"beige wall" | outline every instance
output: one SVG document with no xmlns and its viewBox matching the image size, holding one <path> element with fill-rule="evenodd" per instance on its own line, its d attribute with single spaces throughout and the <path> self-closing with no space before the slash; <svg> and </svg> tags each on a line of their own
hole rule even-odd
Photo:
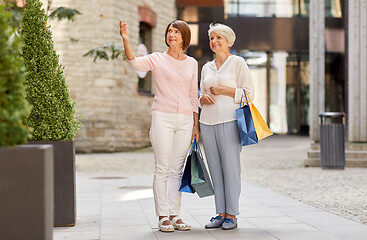
<svg viewBox="0 0 367 240">
<path fill-rule="evenodd" d="M 50 21 L 56 50 L 60 57 L 60 61 L 65 67 L 66 80 L 70 87 L 71 96 L 76 102 L 76 109 L 82 116 L 82 123 L 81 128 L 75 140 L 77 151 L 82 152 L 117 151 L 142 147 L 150 145 L 149 136 L 149 131 L 151 116 L 151 106 L 153 97 L 140 95 L 137 90 L 138 86 L 138 78 L 136 72 L 130 68 L 127 62 L 121 59 L 106 61 L 100 60 L 95 63 L 92 58 L 82 56 L 89 50 L 105 43 L 115 42 L 121 44 L 122 40 L 119 34 L 119 20 L 122 19 L 128 23 L 131 45 L 136 53 L 139 33 L 139 24 L 138 5 L 148 5 L 157 15 L 157 25 L 152 32 L 152 51 L 165 51 L 164 32 L 168 23 L 176 18 L 175 0 L 145 0 L 141 1 L 133 0 L 106 0 L 102 1 L 96 0 L 81 0 L 77 1 L 65 0 L 58 0 L 53 3 L 53 9 L 62 6 L 78 9 L 82 14 L 77 16 L 75 22 L 61 21 L 63 22 Z M 69 40 L 71 38 L 79 39 L 78 43 L 74 44 Z"/>
</svg>

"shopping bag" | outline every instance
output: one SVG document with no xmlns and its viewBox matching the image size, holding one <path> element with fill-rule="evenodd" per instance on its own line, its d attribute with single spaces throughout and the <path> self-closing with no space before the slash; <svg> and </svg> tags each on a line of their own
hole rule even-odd
<svg viewBox="0 0 367 240">
<path fill-rule="evenodd" d="M 268 127 L 266 123 L 260 113 L 256 107 L 253 103 L 248 93 L 244 90 L 246 97 L 249 101 L 249 108 L 250 108 L 253 121 L 257 137 L 258 141 L 267 137 L 273 135 L 273 134 Z"/>
<path fill-rule="evenodd" d="M 206 166 L 198 143 L 194 139 L 194 149 L 191 155 L 191 183 L 196 192 L 200 198 L 213 195 L 214 193 L 213 187 L 212 184 L 207 167 Z"/>
<path fill-rule="evenodd" d="M 251 113 L 250 107 L 247 105 L 243 105 L 242 100 L 242 95 L 241 98 L 240 108 L 236 109 L 236 117 L 240 138 L 242 147 L 243 146 L 244 146 L 258 143 L 258 139 L 256 133 L 254 125 L 254 122 Z"/>
<path fill-rule="evenodd" d="M 192 153 L 194 149 L 194 143 L 187 158 L 186 163 L 181 181 L 181 185 L 179 189 L 180 192 L 195 193 L 195 190 L 191 184 L 191 163 Z"/>
</svg>

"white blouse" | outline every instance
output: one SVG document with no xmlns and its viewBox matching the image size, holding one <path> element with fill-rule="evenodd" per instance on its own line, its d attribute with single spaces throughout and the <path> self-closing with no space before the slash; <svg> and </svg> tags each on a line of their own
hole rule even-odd
<svg viewBox="0 0 367 240">
<path fill-rule="evenodd" d="M 243 94 L 243 88 L 247 91 L 251 98 L 254 99 L 254 86 L 250 71 L 245 61 L 241 56 L 230 55 L 218 70 L 214 60 L 205 64 L 202 69 L 200 87 L 201 93 L 200 91 L 199 105 L 202 109 L 200 117 L 200 123 L 211 125 L 228 122 L 236 120 L 235 110 L 240 106 L 241 97 Z M 210 93 L 210 87 L 218 85 L 223 86 L 227 86 L 232 88 L 236 88 L 234 98 L 226 95 L 214 95 Z M 215 104 L 208 104 L 200 105 L 200 98 L 206 94 L 212 96 L 215 101 Z M 243 97 L 242 102 L 246 102 L 244 95 Z"/>
</svg>

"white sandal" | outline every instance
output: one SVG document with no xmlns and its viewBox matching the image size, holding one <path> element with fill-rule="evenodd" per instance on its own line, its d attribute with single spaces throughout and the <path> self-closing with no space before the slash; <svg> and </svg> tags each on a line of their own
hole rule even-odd
<svg viewBox="0 0 367 240">
<path fill-rule="evenodd" d="M 175 229 L 183 231 L 187 231 L 191 229 L 191 226 L 185 223 L 177 223 L 178 220 L 182 220 L 182 219 L 176 216 L 177 217 L 174 217 L 171 221 L 171 223 Z"/>
<path fill-rule="evenodd" d="M 167 225 L 163 225 L 164 222 L 166 221 L 170 221 L 168 217 L 165 217 L 161 219 L 158 223 L 159 230 L 163 232 L 174 232 L 175 229 L 172 224 Z"/>
</svg>

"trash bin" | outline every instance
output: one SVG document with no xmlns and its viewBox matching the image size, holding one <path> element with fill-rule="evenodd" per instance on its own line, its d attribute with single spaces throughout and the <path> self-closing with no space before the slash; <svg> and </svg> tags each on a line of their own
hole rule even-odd
<svg viewBox="0 0 367 240">
<path fill-rule="evenodd" d="M 322 168 L 327 169 L 344 169 L 345 165 L 345 144 L 344 121 L 344 113 L 336 112 L 327 112 L 319 114 L 320 120 L 319 132 L 320 134 L 320 156 L 321 164 Z"/>
</svg>

